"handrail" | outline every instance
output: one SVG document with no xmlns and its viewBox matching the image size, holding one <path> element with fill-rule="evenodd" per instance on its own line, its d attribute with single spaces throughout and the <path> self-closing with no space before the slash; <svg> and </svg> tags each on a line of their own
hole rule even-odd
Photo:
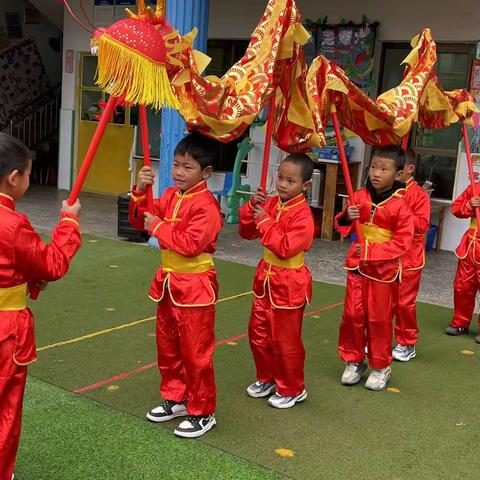
<svg viewBox="0 0 480 480">
<path fill-rule="evenodd" d="M 36 106 L 31 112 L 21 119 L 11 119 L 7 128 L 10 135 L 20 140 L 30 149 L 35 146 L 49 136 L 57 132 L 59 128 L 59 122 L 61 99 L 61 92 L 57 89 L 52 89 L 48 99 Z"/>
</svg>

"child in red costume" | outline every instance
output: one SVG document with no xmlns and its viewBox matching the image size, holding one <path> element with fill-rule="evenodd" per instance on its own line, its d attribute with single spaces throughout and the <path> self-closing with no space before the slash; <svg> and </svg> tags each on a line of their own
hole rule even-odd
<svg viewBox="0 0 480 480">
<path fill-rule="evenodd" d="M 362 241 L 355 240 L 348 251 L 346 260 L 347 280 L 344 308 L 339 334 L 339 356 L 347 364 L 340 382 L 345 385 L 353 385 L 359 382 L 367 367 L 365 360 L 365 347 L 368 347 L 368 359 L 372 371 L 364 386 L 371 390 L 384 390 L 391 376 L 393 320 L 398 284 L 401 273 L 401 258 L 410 248 L 414 231 L 413 217 L 403 198 L 405 194 L 405 184 L 398 182 L 401 177 L 405 161 L 405 154 L 399 146 L 377 148 L 373 154 L 366 186 L 354 193 L 354 203 L 335 217 L 335 226 L 344 237 L 353 232 L 353 222 L 359 220 L 362 234 Z"/>
<path fill-rule="evenodd" d="M 430 221 L 430 198 L 426 191 L 415 182 L 413 176 L 416 168 L 417 158 L 413 150 L 409 149 L 406 152 L 406 163 L 399 181 L 405 183 L 406 189 L 404 200 L 412 212 L 414 224 L 414 235 L 411 247 L 401 260 L 402 264 L 402 275 L 398 285 L 398 297 L 396 313 L 395 335 L 397 344 L 392 353 L 393 358 L 398 361 L 408 361 L 416 356 L 415 346 L 418 338 L 418 327 L 416 313 L 416 298 L 419 290 L 422 273 L 425 262 L 425 236 L 428 230 Z"/>
<path fill-rule="evenodd" d="M 455 251 L 458 261 L 457 269 L 454 284 L 454 315 L 452 321 L 445 331 L 449 335 L 458 335 L 468 333 L 475 306 L 477 292 L 480 288 L 480 237 L 475 212 L 476 209 L 480 208 L 480 197 L 474 197 L 470 185 L 452 204 L 451 211 L 457 218 L 470 218 L 470 228 L 465 232 L 459 245 Z M 480 331 L 475 339 L 475 343 L 480 343 Z M 480 183 L 476 183 L 476 191 L 480 192 Z"/>
<path fill-rule="evenodd" d="M 0 134 L 0 333 L 0 480 L 10 480 L 13 476 L 14 464 L 20 436 L 23 398 L 28 365 L 36 360 L 33 316 L 27 305 L 27 295 L 44 288 L 46 283 L 61 278 L 67 271 L 71 260 L 80 247 L 81 241 L 78 220 L 80 205 L 78 201 L 74 206 L 68 206 L 64 201 L 59 223 L 52 232 L 52 243 L 44 244 L 25 215 L 16 212 L 15 203 L 22 198 L 28 188 L 32 162 L 30 151 L 19 141 L 5 134 Z"/>
<path fill-rule="evenodd" d="M 155 201 L 155 212 L 146 212 L 146 198 L 144 192 L 146 185 L 153 184 L 154 177 L 149 167 L 143 167 L 139 172 L 137 185 L 132 191 L 129 216 L 131 224 L 139 230 L 146 230 L 158 240 L 161 249 L 162 263 L 152 282 L 149 297 L 158 304 L 156 336 L 158 364 L 162 377 L 160 392 L 164 400 L 163 404 L 147 413 L 147 418 L 154 422 L 164 422 L 180 416 L 189 415 L 174 431 L 177 436 L 189 438 L 199 437 L 215 426 L 216 392 L 212 357 L 215 349 L 214 324 L 218 288 L 212 256 L 222 221 L 218 203 L 208 189 L 206 181 L 213 171 L 213 141 L 193 132 L 180 141 L 174 151 L 173 176 L 176 186 L 167 188 L 160 198 Z"/>
<path fill-rule="evenodd" d="M 256 398 L 268 396 L 276 391 L 267 402 L 274 408 L 289 408 L 307 398 L 304 382 L 304 367 L 305 353 L 301 337 L 302 323 L 305 306 L 311 300 L 312 275 L 304 262 L 304 252 L 310 249 L 314 235 L 314 221 L 305 196 L 311 182 L 313 163 L 306 154 L 291 154 L 284 159 L 279 168 L 276 182 L 278 195 L 268 198 L 261 191 L 239 209 L 240 223 L 239 232 L 242 237 L 251 240 L 259 238 L 264 247 L 264 255 L 256 269 L 253 289 L 255 296 L 249 324 L 249 340 L 256 367 L 257 381 L 247 388 L 248 395 Z"/>
</svg>

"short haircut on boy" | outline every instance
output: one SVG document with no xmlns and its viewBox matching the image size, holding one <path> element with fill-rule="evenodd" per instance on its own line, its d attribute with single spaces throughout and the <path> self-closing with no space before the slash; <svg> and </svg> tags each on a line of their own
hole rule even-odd
<svg viewBox="0 0 480 480">
<path fill-rule="evenodd" d="M 0 179 L 2 179 L 17 169 L 21 175 L 26 170 L 32 158 L 30 150 L 21 142 L 12 136 L 2 133 L 0 133 Z"/>
<path fill-rule="evenodd" d="M 215 158 L 217 154 L 216 143 L 214 140 L 202 135 L 197 132 L 191 132 L 180 141 L 175 148 L 174 155 L 181 155 L 183 156 L 188 155 L 200 164 L 201 168 L 204 169 L 210 166 L 213 166 Z"/>
<path fill-rule="evenodd" d="M 372 159 L 375 157 L 379 157 L 391 159 L 395 161 L 397 171 L 403 170 L 405 166 L 406 154 L 402 147 L 398 145 L 387 145 L 389 146 L 374 147 L 372 154 Z"/>
<path fill-rule="evenodd" d="M 312 159 L 306 154 L 302 153 L 291 153 L 285 157 L 283 161 L 292 163 L 300 166 L 301 172 L 302 177 L 304 182 L 311 180 L 313 172 L 314 166 Z"/>
<path fill-rule="evenodd" d="M 414 150 L 412 148 L 408 147 L 405 152 L 405 167 L 409 165 L 414 165 L 416 169 L 417 163 L 418 157 Z"/>
</svg>

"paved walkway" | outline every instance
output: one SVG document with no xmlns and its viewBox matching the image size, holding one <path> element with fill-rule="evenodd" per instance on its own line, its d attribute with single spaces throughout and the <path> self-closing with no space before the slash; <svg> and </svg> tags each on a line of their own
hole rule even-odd
<svg viewBox="0 0 480 480">
<path fill-rule="evenodd" d="M 456 259 L 453 253 L 442 251 L 438 253 L 430 252 L 427 256 L 427 264 L 424 272 L 419 301 L 450 307 L 453 305 L 452 288 L 456 265 Z M 82 205 L 81 224 L 82 232 L 117 240 L 117 199 L 109 196 L 82 194 L 81 199 Z M 60 192 L 51 187 L 33 185 L 18 206 L 19 211 L 26 213 L 37 230 L 46 233 L 53 228 L 57 220 L 61 200 L 67 197 L 67 192 Z M 349 243 L 332 242 L 316 240 L 306 258 L 315 280 L 345 285 L 345 273 L 342 267 Z M 216 256 L 221 259 L 254 266 L 258 261 L 262 250 L 258 242 L 249 242 L 238 237 L 236 225 L 225 225 L 219 237 Z"/>
</svg>

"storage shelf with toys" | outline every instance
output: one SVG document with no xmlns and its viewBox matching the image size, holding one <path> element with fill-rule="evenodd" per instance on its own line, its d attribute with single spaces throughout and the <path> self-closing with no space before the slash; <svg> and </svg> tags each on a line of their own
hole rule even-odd
<svg viewBox="0 0 480 480">
<path fill-rule="evenodd" d="M 330 240 L 335 240 L 340 237 L 335 231 L 333 225 L 335 215 L 342 209 L 342 200 L 339 195 L 346 194 L 346 184 L 338 154 L 338 147 L 332 145 L 323 148 L 314 150 L 309 154 L 314 162 L 314 172 L 312 180 L 312 187 L 309 192 L 309 202 L 314 216 L 317 234 L 321 239 Z M 352 136 L 345 139 L 345 148 L 348 159 L 349 170 L 354 188 L 358 188 L 361 178 L 362 164 L 365 145 L 359 137 Z"/>
</svg>

